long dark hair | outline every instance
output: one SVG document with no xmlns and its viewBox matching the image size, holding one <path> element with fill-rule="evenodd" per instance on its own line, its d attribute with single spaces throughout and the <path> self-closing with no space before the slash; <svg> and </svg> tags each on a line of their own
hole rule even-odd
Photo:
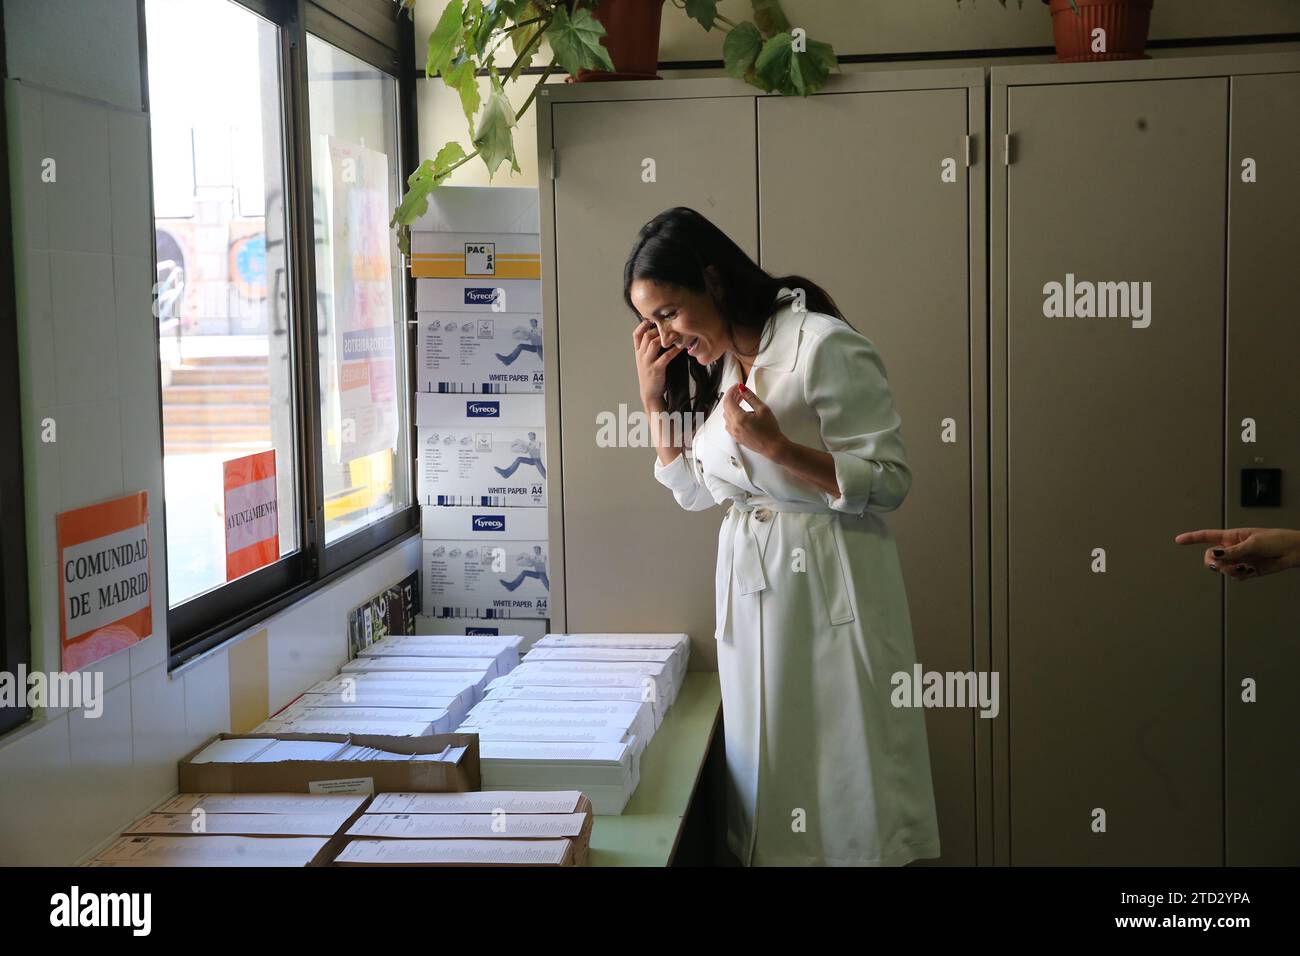
<svg viewBox="0 0 1300 956">
<path fill-rule="evenodd" d="M 734 344 L 737 327 L 762 332 L 770 317 L 796 299 L 790 295 L 777 298 L 782 287 L 802 290 L 806 310 L 844 317 L 826 290 L 798 275 L 774 277 L 758 266 L 731 238 L 696 210 L 677 206 L 659 214 L 642 227 L 624 268 L 624 298 L 639 323 L 642 318 L 631 302 L 631 286 L 635 280 L 648 280 L 711 295 Z M 683 352 L 667 366 L 665 400 L 668 412 L 709 414 L 718 399 L 723 366 L 721 360 L 706 366 Z M 715 273 L 706 277 L 709 266 Z M 767 344 L 760 341 L 759 352 Z"/>
</svg>

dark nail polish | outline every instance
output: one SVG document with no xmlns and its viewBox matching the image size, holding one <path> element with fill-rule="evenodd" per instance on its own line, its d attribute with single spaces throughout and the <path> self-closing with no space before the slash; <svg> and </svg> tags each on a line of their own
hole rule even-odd
<svg viewBox="0 0 1300 956">
<path fill-rule="evenodd" d="M 1214 549 L 1212 553 L 1216 557 L 1221 557 L 1225 554 L 1223 549 Z"/>
<path fill-rule="evenodd" d="M 1243 572 L 1247 570 L 1245 565 L 1240 565 L 1240 564 L 1235 567 L 1236 572 Z"/>
<path fill-rule="evenodd" d="M 1217 572 L 1217 564 L 1212 563 L 1212 564 L 1208 566 L 1209 570 Z"/>
</svg>

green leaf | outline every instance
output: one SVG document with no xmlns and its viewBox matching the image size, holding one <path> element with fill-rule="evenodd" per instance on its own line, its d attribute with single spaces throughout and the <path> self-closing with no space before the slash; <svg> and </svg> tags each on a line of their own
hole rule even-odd
<svg viewBox="0 0 1300 956">
<path fill-rule="evenodd" d="M 471 59 L 465 58 L 448 70 L 443 71 L 443 79 L 447 86 L 456 90 L 458 94 L 472 136 L 474 116 L 482 103 L 477 80 L 475 62 Z"/>
<path fill-rule="evenodd" d="M 410 254 L 409 239 L 410 226 L 427 212 L 429 194 L 450 175 L 452 167 L 467 158 L 463 148 L 455 141 L 444 145 L 433 160 L 425 160 L 408 179 L 408 191 L 395 211 L 390 222 L 390 227 L 397 227 L 399 251 L 406 255 Z"/>
<path fill-rule="evenodd" d="M 547 36 L 557 61 L 572 76 L 576 76 L 581 69 L 603 69 L 613 73 L 615 69 L 607 49 L 599 42 L 605 34 L 604 29 L 586 9 L 578 9 L 571 15 L 562 7 L 557 7 Z"/>
<path fill-rule="evenodd" d="M 688 17 L 697 21 L 706 30 L 711 30 L 715 21 L 717 13 L 717 0 L 685 0 L 685 12 Z"/>
<path fill-rule="evenodd" d="M 764 37 L 771 37 L 780 33 L 788 33 L 791 28 L 791 24 L 784 13 L 779 0 L 751 0 L 755 23 Z"/>
<path fill-rule="evenodd" d="M 756 26 L 749 22 L 741 22 L 726 34 L 723 45 L 723 56 L 727 73 L 736 79 L 745 79 L 752 73 L 756 59 L 763 47 L 763 39 Z"/>
<path fill-rule="evenodd" d="M 516 55 L 520 55 L 527 47 L 537 33 L 546 27 L 546 22 L 538 22 L 514 30 L 510 33 L 512 46 Z M 529 0 L 515 18 L 515 21 L 532 19 L 543 15 L 541 10 Z M 534 47 L 527 59 L 522 65 L 521 69 L 529 67 L 539 48 Z"/>
<path fill-rule="evenodd" d="M 462 0 L 450 0 L 428 40 L 426 63 L 426 76 L 431 77 L 437 75 L 452 64 L 454 50 L 465 41 L 462 19 Z"/>
<path fill-rule="evenodd" d="M 811 40 L 806 40 L 806 50 L 796 52 L 791 34 L 777 34 L 766 41 L 754 65 L 754 73 L 763 89 L 778 91 L 784 95 L 806 96 L 823 86 L 831 70 L 836 68 L 837 62 L 833 49 L 829 44 Z"/>
<path fill-rule="evenodd" d="M 505 93 L 498 78 L 494 75 L 492 79 L 492 88 L 485 105 L 473 143 L 488 169 L 490 178 L 494 175 L 500 164 L 508 158 L 515 173 L 520 171 L 514 151 L 512 128 L 516 125 L 514 110 Z"/>
</svg>

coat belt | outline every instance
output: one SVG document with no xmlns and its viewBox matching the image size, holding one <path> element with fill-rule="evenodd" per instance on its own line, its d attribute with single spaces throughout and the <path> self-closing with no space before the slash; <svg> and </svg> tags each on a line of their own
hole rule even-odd
<svg viewBox="0 0 1300 956">
<path fill-rule="evenodd" d="M 746 498 L 733 498 L 726 519 L 733 523 L 730 535 L 730 567 L 724 572 L 726 576 L 724 604 L 718 610 L 717 637 L 721 637 L 725 622 L 730 618 L 731 584 L 733 574 L 741 594 L 748 595 L 763 591 L 767 586 L 760 547 L 753 522 L 768 522 L 778 513 L 837 514 L 824 504 L 783 501 L 751 496 Z"/>
</svg>

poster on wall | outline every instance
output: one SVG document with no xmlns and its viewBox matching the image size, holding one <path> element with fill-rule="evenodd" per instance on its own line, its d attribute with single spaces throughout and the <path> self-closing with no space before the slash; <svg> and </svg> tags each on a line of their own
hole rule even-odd
<svg viewBox="0 0 1300 956">
<path fill-rule="evenodd" d="M 399 404 L 396 388 L 394 317 L 393 307 L 388 156 L 383 153 L 327 135 L 325 141 L 331 173 L 328 191 L 330 249 L 329 266 L 333 320 L 333 370 L 338 387 L 329 424 L 336 440 L 327 442 L 337 462 L 344 463 L 379 451 L 397 448 Z"/>
<path fill-rule="evenodd" d="M 349 639 L 348 659 L 353 659 L 363 650 L 379 640 L 391 635 L 405 635 L 414 633 L 415 618 L 420 609 L 420 593 L 418 572 L 413 572 L 408 577 L 349 612 L 347 624 Z"/>
<path fill-rule="evenodd" d="M 223 481 L 225 512 L 226 580 L 230 581 L 275 562 L 279 557 L 279 523 L 275 449 L 223 462 Z"/>
<path fill-rule="evenodd" d="M 152 635 L 151 574 L 147 492 L 139 493 L 56 515 L 59 568 L 61 667 L 64 672 L 78 671 Z"/>
</svg>

